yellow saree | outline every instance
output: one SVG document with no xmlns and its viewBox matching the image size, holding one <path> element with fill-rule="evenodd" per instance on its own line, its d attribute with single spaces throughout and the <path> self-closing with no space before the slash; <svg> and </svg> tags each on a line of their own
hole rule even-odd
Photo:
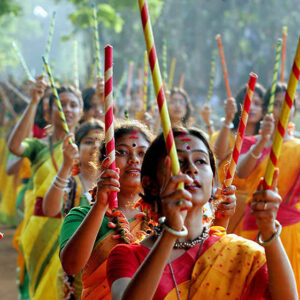
<svg viewBox="0 0 300 300">
<path fill-rule="evenodd" d="M 260 269 L 264 266 L 266 261 L 263 248 L 250 241 L 243 239 L 235 235 L 225 235 L 216 242 L 199 257 L 194 266 L 192 273 L 191 280 L 185 281 L 177 286 L 182 300 L 193 299 L 212 299 L 216 300 L 231 299 L 248 299 L 254 300 L 263 299 L 266 290 L 267 284 L 266 278 L 260 277 L 255 280 L 254 279 Z M 176 289 L 174 287 L 167 295 L 164 299 L 166 300 L 177 299 Z"/>
<path fill-rule="evenodd" d="M 32 176 L 28 188 L 26 192 L 24 201 L 25 203 L 23 228 L 20 240 L 20 246 L 24 259 L 29 282 L 29 293 L 31 299 L 61 299 L 62 289 L 62 278 L 57 276 L 60 268 L 60 262 L 58 256 L 59 244 L 58 240 L 60 229 L 62 224 L 62 220 L 58 218 L 51 218 L 33 215 L 36 201 L 39 198 L 43 198 L 57 172 L 54 166 L 48 146 L 41 146 L 40 144 L 36 147 L 40 147 L 34 157 L 32 154 L 28 155 L 32 163 Z M 62 161 L 62 142 L 57 142 L 53 148 L 53 156 L 58 166 L 60 166 Z"/>
</svg>

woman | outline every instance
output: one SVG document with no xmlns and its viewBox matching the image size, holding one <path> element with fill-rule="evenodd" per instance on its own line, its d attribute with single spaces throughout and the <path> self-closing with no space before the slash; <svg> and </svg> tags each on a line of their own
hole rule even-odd
<svg viewBox="0 0 300 300">
<path fill-rule="evenodd" d="M 237 92 L 236 100 L 232 98 L 225 100 L 225 119 L 220 131 L 218 131 L 211 136 L 210 141 L 214 146 L 216 156 L 218 160 L 218 176 L 221 183 L 225 179 L 228 163 L 235 141 L 235 133 L 238 127 L 241 113 L 241 109 L 247 89 L 246 84 Z M 245 136 L 253 135 L 258 133 L 263 114 L 263 98 L 265 94 L 265 90 L 263 86 L 259 84 L 256 84 L 255 89 L 249 111 L 247 125 L 245 131 Z M 235 176 L 233 183 L 237 189 L 237 200 L 236 213 L 230 220 L 228 231 L 230 233 L 240 234 L 242 222 L 245 211 L 245 199 L 250 195 L 248 189 L 248 183 L 246 180 L 240 179 Z"/>
<path fill-rule="evenodd" d="M 134 208 L 140 198 L 139 193 L 141 192 L 140 175 L 141 166 L 144 156 L 152 137 L 146 126 L 136 121 L 123 121 L 115 130 L 116 167 L 117 171 L 107 169 L 110 164 L 109 159 L 105 157 L 105 144 L 101 149 L 101 173 L 97 185 L 96 202 L 91 206 L 84 206 L 72 209 L 65 219 L 63 225 L 60 236 L 60 257 L 63 268 L 67 274 L 72 275 L 82 272 L 82 278 L 83 286 L 82 299 L 110 299 L 110 293 L 106 278 L 106 260 L 109 252 L 117 243 L 131 243 L 143 237 L 149 229 L 146 217 Z M 113 211 L 108 209 L 108 194 L 113 191 L 118 193 L 118 209 Z"/>
<path fill-rule="evenodd" d="M 70 135 L 64 138 L 63 157 L 64 155 L 63 163 L 45 196 L 43 203 L 43 211 L 46 217 L 57 217 L 64 216 L 69 212 L 71 208 L 78 206 L 90 205 L 91 198 L 88 190 L 92 190 L 97 181 L 99 174 L 98 170 L 95 166 L 98 160 L 100 143 L 104 127 L 102 122 L 91 118 L 89 121 L 82 124 L 76 132 L 75 137 L 75 143 L 71 144 L 69 142 Z M 63 299 L 80 299 L 81 295 L 82 285 L 80 276 L 69 276 L 64 274 L 64 295 Z M 75 165 L 72 164 L 77 160 Z M 72 177 L 70 174 L 72 169 Z"/>
<path fill-rule="evenodd" d="M 97 84 L 96 89 L 92 87 L 87 88 L 82 91 L 82 96 L 84 104 L 84 110 L 83 121 L 85 120 L 89 120 L 90 118 L 94 118 L 99 120 L 103 120 L 104 118 L 104 83 L 103 79 L 97 79 Z"/>
<path fill-rule="evenodd" d="M 58 109 L 54 103 L 54 94 L 51 95 L 49 101 L 49 122 L 53 125 L 52 134 L 43 139 L 27 138 L 30 134 L 32 128 L 37 107 L 40 100 L 43 96 L 46 85 L 42 77 L 39 77 L 34 87 L 32 99 L 10 137 L 9 144 L 10 151 L 17 156 L 28 157 L 31 162 L 32 177 L 29 182 L 25 197 L 24 226 L 22 232 L 20 244 L 22 249 L 29 282 L 29 292 L 31 299 L 46 299 L 44 298 L 58 299 L 59 282 L 56 282 L 59 265 L 56 257 L 58 249 L 57 246 L 58 233 L 61 225 L 61 219 L 46 218 L 42 211 L 42 206 L 43 198 L 57 172 L 62 160 L 62 141 L 65 135 Z M 62 106 L 70 132 L 74 132 L 75 127 L 80 119 L 82 111 L 82 100 L 75 90 L 69 87 L 60 87 L 58 91 Z M 54 287 L 49 289 L 50 282 Z M 51 232 L 51 238 L 49 241 L 49 232 Z"/>
<path fill-rule="evenodd" d="M 229 98 L 225 100 L 225 118 L 220 131 L 216 132 L 211 138 L 211 142 L 214 146 L 215 154 L 218 160 L 221 162 L 231 153 L 234 144 L 235 138 L 233 133 L 237 130 L 241 113 L 241 109 L 247 89 L 247 85 L 244 85 L 237 93 L 236 98 Z M 263 101 L 265 93 L 264 87 L 257 82 L 255 89 L 249 111 L 247 125 L 245 131 L 245 135 L 253 135 L 258 133 L 259 128 L 263 115 Z"/>
<path fill-rule="evenodd" d="M 162 134 L 157 138 L 148 149 L 143 163 L 141 177 L 145 193 L 144 200 L 156 207 L 159 215 L 166 217 L 159 220 L 161 225 L 156 235 L 152 235 L 143 241 L 141 245 L 119 245 L 112 250 L 108 259 L 107 272 L 109 282 L 111 286 L 112 299 L 249 299 L 260 299 L 265 295 L 267 286 L 273 299 L 296 299 L 297 295 L 293 275 L 287 258 L 278 237 L 280 225 L 275 225 L 275 218 L 280 200 L 279 196 L 273 191 L 258 192 L 254 195 L 252 207 L 260 232 L 260 242 L 266 245 L 264 255 L 264 249 L 253 242 L 231 235 L 218 236 L 214 234 L 208 235 L 202 224 L 203 205 L 208 202 L 211 195 L 215 169 L 214 157 L 208 143 L 202 134 L 196 130 L 176 129 L 174 133 L 177 150 L 181 167 L 181 174 L 171 177 L 171 160 L 167 157 Z M 262 200 L 267 202 L 267 211 L 262 211 Z M 178 183 L 184 183 L 184 189 L 177 190 Z M 268 266 L 269 272 L 266 266 L 266 258 Z M 268 271 L 269 281 L 266 276 Z"/>
<path fill-rule="evenodd" d="M 292 136 L 287 129 L 283 139 L 283 143 L 277 165 L 280 171 L 278 179 L 278 192 L 283 200 L 278 211 L 278 220 L 283 226 L 281 238 L 286 251 L 292 265 L 298 286 L 298 293 L 300 294 L 300 199 L 299 195 L 300 187 L 300 167 L 299 163 L 300 159 L 300 140 Z M 278 122 L 280 114 L 281 107 L 284 101 L 286 89 L 286 84 L 277 82 L 275 92 L 273 115 L 266 115 L 262 123 L 260 135 L 248 137 L 244 141 L 239 162 L 237 168 L 237 175 L 248 182 L 250 192 L 254 190 L 259 178 L 263 176 L 265 171 L 272 144 L 275 126 Z M 241 235 L 252 240 L 257 232 L 257 227 L 250 213 L 250 209 L 247 207 L 242 229 Z M 264 103 L 264 111 L 267 112 L 270 98 L 270 88 L 266 95 Z M 291 120 L 295 111 L 296 100 L 289 116 Z M 247 204 L 250 199 L 246 199 Z"/>
<path fill-rule="evenodd" d="M 186 91 L 180 88 L 174 87 L 170 92 L 170 94 L 168 104 L 170 119 L 171 119 L 171 123 L 173 126 L 178 125 L 187 125 L 191 123 L 192 121 L 193 107 L 191 103 L 190 99 Z"/>
</svg>

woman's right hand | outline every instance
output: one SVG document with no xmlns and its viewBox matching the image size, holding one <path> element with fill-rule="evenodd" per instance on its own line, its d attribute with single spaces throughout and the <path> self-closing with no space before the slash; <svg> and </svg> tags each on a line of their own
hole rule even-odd
<svg viewBox="0 0 300 300">
<path fill-rule="evenodd" d="M 199 112 L 206 125 L 209 126 L 210 124 L 210 122 L 211 120 L 210 121 L 211 111 L 212 113 L 210 105 L 207 103 L 206 102 L 202 108 L 200 108 Z"/>
<path fill-rule="evenodd" d="M 63 147 L 63 164 L 66 168 L 70 168 L 73 166 L 74 160 L 79 158 L 79 153 L 77 145 L 74 143 L 70 143 L 69 140 L 72 139 L 72 140 L 74 139 L 74 135 L 73 134 L 69 134 L 64 138 Z"/>
<path fill-rule="evenodd" d="M 237 107 L 235 99 L 232 97 L 227 99 L 226 99 L 224 103 L 225 105 L 225 123 L 229 125 L 233 120 L 238 110 L 237 111 Z"/>
<path fill-rule="evenodd" d="M 261 122 L 260 126 L 260 130 L 259 132 L 263 140 L 267 142 L 269 141 L 274 131 L 275 127 L 275 123 L 274 118 L 272 114 L 271 115 L 267 114 L 267 116 L 266 114 Z"/>
<path fill-rule="evenodd" d="M 101 171 L 97 184 L 97 190 L 96 199 L 97 203 L 107 208 L 108 207 L 109 199 L 109 194 L 112 192 L 117 192 L 117 194 L 120 190 L 119 173 L 119 169 L 114 170 L 110 169 L 109 170 L 110 161 L 109 157 L 108 157 L 103 160 L 103 161 L 101 165 Z"/>
<path fill-rule="evenodd" d="M 44 95 L 45 90 L 47 86 L 47 83 L 43 75 L 41 76 L 39 76 L 36 81 L 32 84 L 30 91 L 30 93 L 32 96 L 32 102 L 38 104 L 41 99 Z"/>
<path fill-rule="evenodd" d="M 193 182 L 192 178 L 185 174 L 179 174 L 172 177 L 171 166 L 171 159 L 167 156 L 164 162 L 165 166 L 163 169 L 162 179 L 163 181 L 160 190 L 160 195 L 162 210 L 162 216 L 166 216 L 166 224 L 174 230 L 181 231 L 184 225 L 185 218 L 188 210 L 192 207 L 192 194 L 184 189 L 177 189 L 178 184 L 181 183 L 192 184 Z"/>
</svg>

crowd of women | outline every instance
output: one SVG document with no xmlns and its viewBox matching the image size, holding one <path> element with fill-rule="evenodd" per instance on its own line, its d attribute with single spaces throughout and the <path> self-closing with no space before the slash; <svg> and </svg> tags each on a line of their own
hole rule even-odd
<svg viewBox="0 0 300 300">
<path fill-rule="evenodd" d="M 224 100 L 224 117 L 220 128 L 215 128 L 212 118 L 212 108 L 207 104 L 199 111 L 205 125 L 201 130 L 197 124 L 192 103 L 186 91 L 177 87 L 165 92 L 181 170 L 178 175 L 172 175 L 170 158 L 167 153 L 157 110 L 144 111 L 141 98 L 136 95 L 129 100 L 129 119 L 125 119 L 123 111 L 115 106 L 115 140 L 116 170 L 109 169 L 110 159 L 106 157 L 104 133 L 104 80 L 99 78 L 94 86 L 79 91 L 71 86 L 60 85 L 57 89 L 70 134 L 66 136 L 54 96 L 44 75 L 25 85 L 30 100 L 25 109 L 18 108 L 18 99 L 3 86 L 1 90 L 1 206 L 0 216 L 3 223 L 18 226 L 14 238 L 14 247 L 18 250 L 17 279 L 20 299 L 241 299 L 297 299 L 300 288 L 300 141 L 294 135 L 295 129 L 292 122 L 297 109 L 295 100 L 271 189 L 265 190 L 261 182 L 266 166 L 285 93 L 287 88 L 285 83 L 276 83 L 273 114 L 267 114 L 270 97 L 270 88 L 266 91 L 262 85 L 256 84 L 235 179 L 231 187 L 220 189 L 234 144 L 241 111 L 241 104 L 248 88 L 243 85 L 234 98 Z M 109 194 L 117 192 L 118 208 L 109 209 Z M 183 189 L 177 189 L 179 184 L 183 184 Z"/>
</svg>

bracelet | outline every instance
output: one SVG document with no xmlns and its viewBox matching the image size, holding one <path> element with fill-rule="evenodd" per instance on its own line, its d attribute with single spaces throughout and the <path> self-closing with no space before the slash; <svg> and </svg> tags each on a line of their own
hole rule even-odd
<svg viewBox="0 0 300 300">
<path fill-rule="evenodd" d="M 54 183 L 55 184 L 59 187 L 62 188 L 66 188 L 67 186 L 67 184 L 66 183 L 62 183 L 57 180 L 55 180 Z"/>
<path fill-rule="evenodd" d="M 257 160 L 261 158 L 262 154 L 261 152 L 259 155 L 255 155 L 253 152 L 253 149 L 255 145 L 252 145 L 250 148 L 250 154 L 253 158 Z"/>
<path fill-rule="evenodd" d="M 281 233 L 282 229 L 282 225 L 278 222 L 280 221 L 275 220 L 275 223 L 277 230 L 268 240 L 264 241 L 262 241 L 261 236 L 261 232 L 259 231 L 257 235 L 257 241 L 261 246 L 265 246 L 270 244 L 271 243 L 276 239 L 278 238 Z"/>
<path fill-rule="evenodd" d="M 261 152 L 259 155 L 255 155 L 252 151 L 250 151 L 250 155 L 255 159 L 257 160 L 261 158 L 262 154 Z"/>
<path fill-rule="evenodd" d="M 221 118 L 222 126 L 223 126 L 229 129 L 233 129 L 234 128 L 234 124 L 231 122 L 229 125 L 225 123 L 225 118 L 223 117 Z"/>
<path fill-rule="evenodd" d="M 222 125 L 227 128 L 229 129 L 233 129 L 234 127 L 233 123 L 231 122 L 229 125 L 224 122 L 223 123 Z"/>
<path fill-rule="evenodd" d="M 59 190 L 64 192 L 65 190 L 65 186 L 64 188 L 60 187 L 55 183 L 57 182 L 54 182 L 53 185 L 55 188 Z"/>
<path fill-rule="evenodd" d="M 61 176 L 56 175 L 56 179 L 61 182 L 67 184 L 68 182 L 68 180 L 60 177 Z"/>
<path fill-rule="evenodd" d="M 182 231 L 178 231 L 173 229 L 170 227 L 165 223 L 166 219 L 166 217 L 160 217 L 159 220 L 158 219 L 160 225 L 167 231 L 173 235 L 179 237 L 184 237 L 188 235 L 188 231 L 186 227 L 183 224 L 183 228 Z"/>
</svg>

